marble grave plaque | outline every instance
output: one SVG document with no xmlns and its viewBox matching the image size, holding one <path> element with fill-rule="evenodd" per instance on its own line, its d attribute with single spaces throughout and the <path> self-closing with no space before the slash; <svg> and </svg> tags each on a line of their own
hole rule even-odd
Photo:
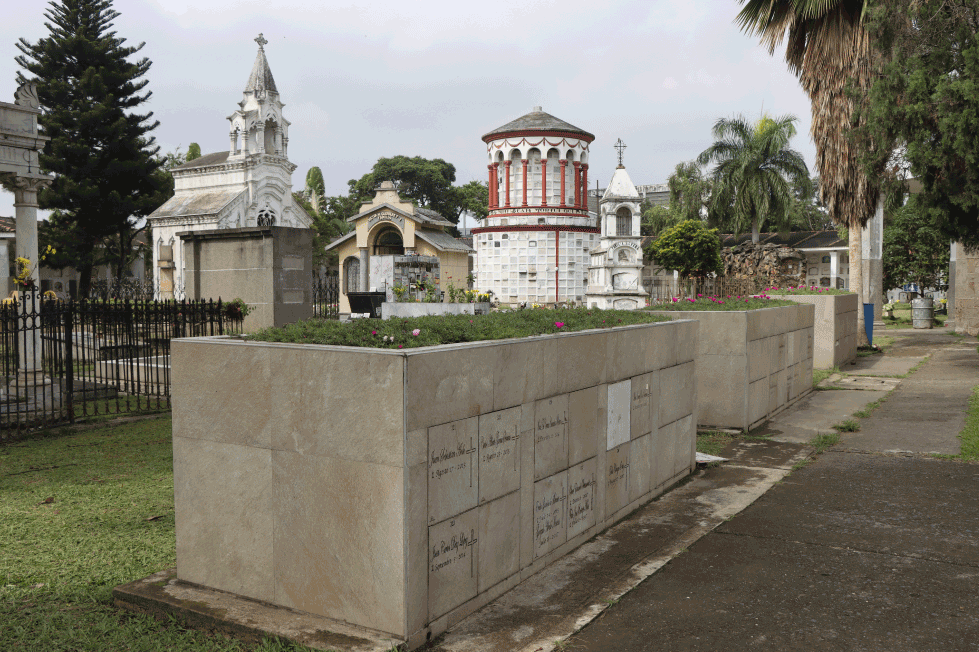
<svg viewBox="0 0 979 652">
<path fill-rule="evenodd" d="M 521 407 L 514 408 L 493 412 L 479 417 L 479 467 L 480 471 L 479 502 L 483 503 L 511 492 L 519 488 L 520 482 L 520 466 L 519 433 L 521 414 Z"/>
<path fill-rule="evenodd" d="M 568 394 L 553 397 L 535 402 L 534 441 L 534 477 L 535 481 L 553 474 L 568 467 Z"/>
<path fill-rule="evenodd" d="M 630 440 L 630 409 L 632 380 L 626 380 L 608 385 L 608 392 L 607 415 L 608 420 L 607 429 L 607 446 L 606 450 L 610 450 Z"/>
<path fill-rule="evenodd" d="M 478 510 L 474 509 L 430 527 L 429 528 L 429 563 L 428 574 L 429 615 L 432 620 L 476 596 L 478 586 L 477 565 L 477 552 Z"/>
<path fill-rule="evenodd" d="M 534 490 L 534 559 L 542 556 L 564 543 L 567 538 L 566 508 L 568 471 L 564 471 L 535 483 Z"/>
<path fill-rule="evenodd" d="M 473 508 L 477 505 L 478 490 L 477 417 L 462 420 L 429 428 L 428 437 L 428 504 L 429 524 L 434 524 Z"/>
<path fill-rule="evenodd" d="M 597 476 L 597 458 L 592 458 L 569 469 L 568 474 L 568 512 L 567 539 L 571 539 L 595 525 L 596 521 L 595 505 Z"/>
</svg>

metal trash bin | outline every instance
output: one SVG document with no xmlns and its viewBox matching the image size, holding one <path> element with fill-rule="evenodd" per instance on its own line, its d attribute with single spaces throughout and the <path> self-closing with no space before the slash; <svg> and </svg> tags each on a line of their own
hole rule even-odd
<svg viewBox="0 0 979 652">
<path fill-rule="evenodd" d="M 932 298 L 920 298 L 912 300 L 912 325 L 914 329 L 929 329 L 933 328 L 934 322 L 934 302 Z"/>
</svg>

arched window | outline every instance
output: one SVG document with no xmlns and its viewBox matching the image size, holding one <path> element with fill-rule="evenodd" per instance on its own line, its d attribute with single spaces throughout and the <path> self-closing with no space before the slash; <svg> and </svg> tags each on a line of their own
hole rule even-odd
<svg viewBox="0 0 979 652">
<path fill-rule="evenodd" d="M 404 255 L 404 250 L 403 241 L 401 233 L 395 229 L 386 229 L 379 233 L 375 240 L 373 251 L 373 255 Z"/>
<path fill-rule="evenodd" d="M 521 154 L 518 150 L 513 150 L 510 155 L 511 166 L 510 167 L 510 203 L 514 206 L 519 206 L 522 202 L 522 184 L 523 174 Z"/>
<path fill-rule="evenodd" d="M 616 213 L 616 236 L 632 236 L 632 215 L 630 210 L 625 207 L 620 207 Z"/>
<path fill-rule="evenodd" d="M 534 206 L 541 205 L 541 192 L 542 194 L 541 181 L 542 174 L 541 169 L 542 162 L 540 150 L 533 148 L 528 152 L 528 172 L 527 176 L 528 186 L 528 201 L 529 205 Z"/>
<path fill-rule="evenodd" d="M 557 150 L 552 148 L 547 153 L 546 161 L 547 169 L 547 195 L 548 204 L 554 206 L 560 204 L 560 186 L 561 188 L 559 153 Z"/>
<path fill-rule="evenodd" d="M 574 205 L 575 201 L 575 174 L 574 170 L 575 152 L 572 150 L 568 150 L 566 158 L 567 162 L 565 169 L 565 200 L 568 206 Z M 560 192 L 560 186 L 557 191 Z"/>
<path fill-rule="evenodd" d="M 344 293 L 355 292 L 359 291 L 360 262 L 358 257 L 350 256 L 344 261 L 343 268 L 344 281 L 343 286 Z"/>
</svg>

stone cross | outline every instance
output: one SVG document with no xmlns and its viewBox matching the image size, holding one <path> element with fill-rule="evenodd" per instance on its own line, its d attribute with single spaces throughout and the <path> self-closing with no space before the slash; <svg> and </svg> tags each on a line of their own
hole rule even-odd
<svg viewBox="0 0 979 652">
<path fill-rule="evenodd" d="M 619 138 L 613 147 L 618 150 L 618 166 L 621 167 L 623 166 L 622 160 L 623 158 L 623 150 L 627 147 L 625 143 Z"/>
<path fill-rule="evenodd" d="M 254 40 L 258 43 L 260 50 L 264 51 L 264 45 L 268 43 L 268 41 L 264 38 L 262 33 L 260 33 L 258 37 Z"/>
</svg>

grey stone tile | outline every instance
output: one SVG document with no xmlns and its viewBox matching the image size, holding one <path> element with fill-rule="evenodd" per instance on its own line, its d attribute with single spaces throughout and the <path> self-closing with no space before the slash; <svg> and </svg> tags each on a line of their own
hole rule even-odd
<svg viewBox="0 0 979 652">
<path fill-rule="evenodd" d="M 534 559 L 539 558 L 564 543 L 567 536 L 567 471 L 563 471 L 535 483 L 534 488 Z"/>
<path fill-rule="evenodd" d="M 645 435 L 631 441 L 629 476 L 629 502 L 634 501 L 649 493 L 651 482 L 651 467 L 653 438 L 649 435 Z"/>
<path fill-rule="evenodd" d="M 273 451 L 274 495 L 274 534 L 275 602 L 284 606 L 403 636 L 407 633 L 405 596 L 406 592 L 405 481 L 403 469 L 384 465 L 308 455 L 287 451 Z"/>
<path fill-rule="evenodd" d="M 408 632 L 416 632 L 428 623 L 428 527 L 427 523 L 428 507 L 427 493 L 428 481 L 427 465 L 423 463 L 407 469 L 408 480 L 406 524 L 407 538 L 407 557 L 406 600 Z"/>
<path fill-rule="evenodd" d="M 479 529 L 478 510 L 474 509 L 429 528 L 429 544 L 428 577 L 429 599 L 428 608 L 430 620 L 438 617 L 476 596 L 478 588 L 477 567 L 478 548 L 477 533 Z"/>
<path fill-rule="evenodd" d="M 172 346 L 172 376 L 173 430 L 178 436 L 267 448 L 271 448 L 272 416 L 269 392 L 271 382 L 270 347 L 261 345 L 245 345 L 240 343 L 188 341 L 175 340 Z"/>
<path fill-rule="evenodd" d="M 651 418 L 654 391 L 658 392 L 658 386 L 653 383 L 653 372 L 631 378 L 630 430 L 630 438 L 634 439 L 650 433 L 652 425 Z"/>
<path fill-rule="evenodd" d="M 493 410 L 499 410 L 530 402 L 559 393 L 558 388 L 559 382 L 556 371 L 558 367 L 557 342 L 552 338 L 510 343 L 497 347 L 493 377 Z"/>
<path fill-rule="evenodd" d="M 272 448 L 312 455 L 333 457 L 400 467 L 404 465 L 404 417 L 403 358 L 397 355 L 374 353 L 364 350 L 343 351 L 311 346 L 303 347 L 283 347 L 275 349 L 271 357 L 273 373 L 270 404 L 266 406 L 272 416 Z M 364 409 L 364 397 L 370 397 L 372 409 Z"/>
<path fill-rule="evenodd" d="M 606 460 L 604 478 L 606 508 L 605 506 L 606 519 L 613 515 L 628 503 L 629 491 L 630 456 L 631 442 L 627 442 L 606 452 Z"/>
<path fill-rule="evenodd" d="M 474 417 L 434 427 L 429 428 L 428 469 L 428 504 L 429 524 L 434 524 L 473 508 L 477 505 L 479 481 L 478 430 L 478 419 Z"/>
<path fill-rule="evenodd" d="M 484 503 L 509 493 L 520 487 L 520 436 L 521 406 L 479 416 L 479 502 Z"/>
<path fill-rule="evenodd" d="M 559 336 L 556 340 L 558 355 L 558 368 L 556 393 L 568 393 L 605 383 L 606 367 L 609 359 L 606 355 L 607 345 L 606 340 L 609 335 L 605 333 Z"/>
<path fill-rule="evenodd" d="M 574 465 L 595 455 L 600 445 L 606 441 L 606 433 L 607 419 L 606 415 L 607 393 L 604 384 L 575 392 L 569 395 L 569 410 L 570 414 L 569 431 L 569 465 Z"/>
<path fill-rule="evenodd" d="M 516 491 L 505 496 L 479 506 L 478 563 L 478 592 L 482 593 L 507 578 L 519 572 L 519 544 L 521 524 L 520 517 L 520 492 Z"/>
<path fill-rule="evenodd" d="M 274 600 L 272 534 L 274 517 L 271 449 L 174 436 L 173 441 L 177 574 L 179 579 L 269 602 Z"/>
<path fill-rule="evenodd" d="M 496 344 L 460 347 L 443 350 L 406 354 L 405 389 L 405 404 L 409 408 L 406 417 L 406 427 L 408 431 L 475 416 L 494 410 L 494 376 L 487 371 L 495 368 L 500 348 L 507 345 Z M 357 396 L 369 395 L 366 391 Z"/>
<path fill-rule="evenodd" d="M 597 456 L 568 469 L 568 474 L 567 527 L 568 531 L 567 538 L 572 539 L 595 525 L 597 521 L 596 506 L 596 493 L 598 482 Z"/>
<path fill-rule="evenodd" d="M 541 479 L 568 467 L 568 430 L 569 412 L 568 395 L 564 394 L 554 397 L 540 400 L 535 403 L 534 444 L 534 480 Z"/>
<path fill-rule="evenodd" d="M 697 389 L 697 382 L 694 363 L 691 362 L 660 370 L 660 397 L 659 408 L 661 425 L 671 422 L 693 411 L 693 399 Z M 733 381 L 729 378 L 729 384 Z M 704 362 L 705 368 L 708 363 Z"/>
</svg>

